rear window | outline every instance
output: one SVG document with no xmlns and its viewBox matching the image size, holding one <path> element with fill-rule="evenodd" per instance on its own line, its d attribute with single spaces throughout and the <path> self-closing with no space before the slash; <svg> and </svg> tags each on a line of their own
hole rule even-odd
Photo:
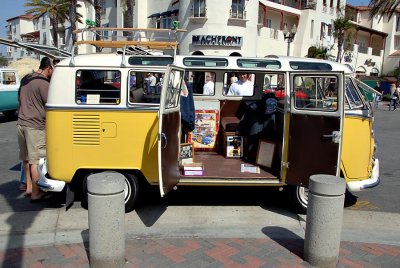
<svg viewBox="0 0 400 268">
<path fill-rule="evenodd" d="M 120 103 L 121 91 L 121 75 L 120 71 L 114 70 L 78 70 L 76 73 L 76 103 L 84 105 L 99 104 L 113 105 L 117 105 Z"/>
</svg>

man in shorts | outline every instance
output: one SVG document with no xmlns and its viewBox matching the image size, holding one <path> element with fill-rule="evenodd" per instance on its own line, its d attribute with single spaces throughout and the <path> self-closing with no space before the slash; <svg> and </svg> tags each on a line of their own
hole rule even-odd
<svg viewBox="0 0 400 268">
<path fill-rule="evenodd" d="M 23 160 L 27 186 L 26 195 L 31 195 L 31 201 L 35 202 L 44 200 L 45 194 L 36 184 L 39 178 L 39 174 L 37 170 L 37 166 L 40 158 L 44 158 L 46 155 L 45 130 L 46 117 L 45 106 L 47 99 L 50 79 L 53 72 L 53 66 L 52 62 L 48 57 L 44 57 L 41 61 L 38 71 L 24 78 L 21 84 L 19 95 L 19 108 L 17 126 L 18 140 L 20 152 L 19 154 L 20 160 Z"/>
</svg>

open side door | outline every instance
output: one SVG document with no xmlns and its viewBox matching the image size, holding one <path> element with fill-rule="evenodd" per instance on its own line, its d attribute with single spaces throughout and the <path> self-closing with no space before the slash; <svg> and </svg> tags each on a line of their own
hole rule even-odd
<svg viewBox="0 0 400 268">
<path fill-rule="evenodd" d="M 167 193 L 177 184 L 179 177 L 179 163 L 180 125 L 181 121 L 180 108 L 180 95 L 184 74 L 184 70 L 173 66 L 168 66 L 163 82 L 160 101 L 159 120 L 158 147 L 158 157 L 159 179 L 160 194 L 163 196 Z"/>
<path fill-rule="evenodd" d="M 299 73 L 290 74 L 290 107 L 287 149 L 287 156 L 283 162 L 283 166 L 286 170 L 286 183 L 294 185 L 300 185 L 308 187 L 309 176 L 316 174 L 321 174 L 340 175 L 340 166 L 341 146 L 343 123 L 343 103 L 344 73 L 333 72 L 325 73 Z"/>
</svg>

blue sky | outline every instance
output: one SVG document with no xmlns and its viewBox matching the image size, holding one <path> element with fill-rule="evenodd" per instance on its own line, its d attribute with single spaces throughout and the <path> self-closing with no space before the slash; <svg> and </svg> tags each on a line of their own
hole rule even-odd
<svg viewBox="0 0 400 268">
<path fill-rule="evenodd" d="M 24 3 L 28 1 L 24 0 L 1 0 L 0 9 L 0 38 L 6 38 L 6 28 L 5 28 L 7 24 L 6 21 L 7 19 L 21 15 L 25 13 L 26 8 L 24 7 Z M 347 3 L 354 5 L 368 5 L 369 1 L 370 0 L 347 0 Z M 6 50 L 6 46 L 2 45 L 0 45 L 0 53 L 1 53 L 5 54 Z"/>
</svg>

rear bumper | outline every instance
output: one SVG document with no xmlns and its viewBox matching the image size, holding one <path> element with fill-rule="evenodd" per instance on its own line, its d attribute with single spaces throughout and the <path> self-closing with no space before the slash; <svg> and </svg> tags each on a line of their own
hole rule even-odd
<svg viewBox="0 0 400 268">
<path fill-rule="evenodd" d="M 379 159 L 375 159 L 372 172 L 371 171 L 371 176 L 369 179 L 357 181 L 353 181 L 347 182 L 347 186 L 348 190 L 353 191 L 360 191 L 364 189 L 376 187 L 380 183 L 379 172 Z"/>
<path fill-rule="evenodd" d="M 45 159 L 40 159 L 39 163 L 37 167 L 39 175 L 39 179 L 37 183 L 37 184 L 41 190 L 48 192 L 48 191 L 55 192 L 61 192 L 64 188 L 66 184 L 64 181 L 62 181 L 50 179 L 46 177 L 47 171 L 47 163 Z"/>
</svg>

